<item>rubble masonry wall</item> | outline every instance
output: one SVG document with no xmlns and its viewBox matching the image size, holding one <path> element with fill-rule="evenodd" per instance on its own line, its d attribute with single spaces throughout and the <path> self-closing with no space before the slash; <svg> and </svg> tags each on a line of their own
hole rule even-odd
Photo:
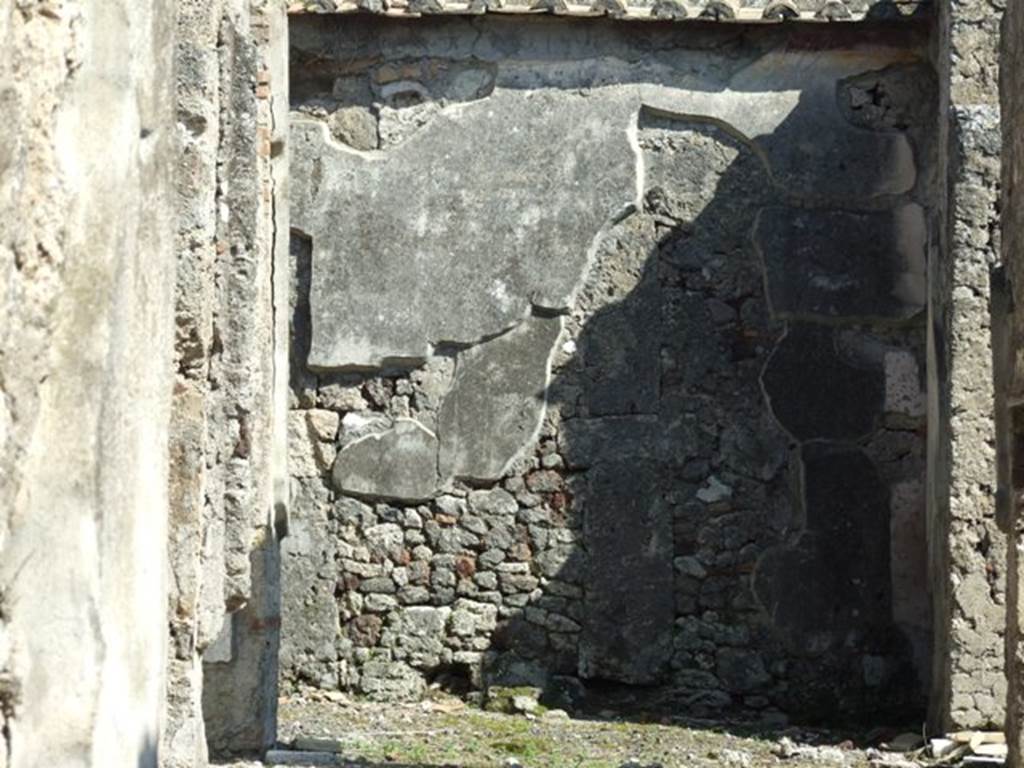
<svg viewBox="0 0 1024 768">
<path fill-rule="evenodd" d="M 435 677 L 462 673 L 473 684 L 531 684 L 559 692 L 593 680 L 657 686 L 667 703 L 703 713 L 742 710 L 760 717 L 878 715 L 879 701 L 902 713 L 924 706 L 930 646 L 925 504 L 926 255 L 933 181 L 935 81 L 920 26 L 873 26 L 872 33 L 765 30 L 654 28 L 585 20 L 425 19 L 405 22 L 323 17 L 292 20 L 292 384 L 289 432 L 294 514 L 283 552 L 282 681 L 388 697 L 414 697 Z"/>
</svg>

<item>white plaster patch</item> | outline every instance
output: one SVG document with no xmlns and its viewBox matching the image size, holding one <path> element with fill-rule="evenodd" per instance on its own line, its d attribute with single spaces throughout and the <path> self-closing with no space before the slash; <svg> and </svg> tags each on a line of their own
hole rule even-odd
<svg viewBox="0 0 1024 768">
<path fill-rule="evenodd" d="M 501 279 L 495 279 L 488 292 L 491 297 L 497 302 L 502 311 L 509 311 L 514 303 L 512 297 L 509 295 L 506 284 Z"/>
<path fill-rule="evenodd" d="M 391 426 L 391 422 L 381 414 L 370 412 L 351 412 L 345 414 L 341 421 L 341 430 L 342 442 L 350 442 L 364 437 L 368 435 L 383 432 Z"/>
</svg>

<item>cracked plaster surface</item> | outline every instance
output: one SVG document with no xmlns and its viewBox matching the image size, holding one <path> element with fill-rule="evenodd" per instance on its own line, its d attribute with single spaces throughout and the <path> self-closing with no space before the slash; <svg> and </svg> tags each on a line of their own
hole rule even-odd
<svg viewBox="0 0 1024 768">
<path fill-rule="evenodd" d="M 293 225 L 313 238 L 311 368 L 375 367 L 391 361 L 420 361 L 445 344 L 470 345 L 510 329 L 536 308 L 566 312 L 591 262 L 594 244 L 610 224 L 635 208 L 645 169 L 635 146 L 636 121 L 640 108 L 720 124 L 752 145 L 768 166 L 773 182 L 795 198 L 822 200 L 889 196 L 911 190 L 916 176 L 911 148 L 903 134 L 882 134 L 851 126 L 839 112 L 834 98 L 838 82 L 876 66 L 891 51 L 867 48 L 839 57 L 800 52 L 769 52 L 723 81 L 657 66 L 638 70 L 620 62 L 603 63 L 597 72 L 575 64 L 553 72 L 558 89 L 525 90 L 531 83 L 513 67 L 499 78 L 493 94 L 483 100 L 445 107 L 403 143 L 387 151 L 360 152 L 331 139 L 323 122 L 298 120 L 293 127 Z M 845 163 L 851 153 L 867 162 Z M 814 134 L 813 145 L 799 138 Z M 596 82 L 620 83 L 583 88 Z"/>
</svg>

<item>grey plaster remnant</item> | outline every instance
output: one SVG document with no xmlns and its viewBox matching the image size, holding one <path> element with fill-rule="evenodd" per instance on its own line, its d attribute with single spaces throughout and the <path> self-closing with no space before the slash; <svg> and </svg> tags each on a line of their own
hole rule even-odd
<svg viewBox="0 0 1024 768">
<path fill-rule="evenodd" d="M 437 469 L 438 441 L 437 436 L 414 419 L 396 419 L 392 428 L 384 432 L 367 435 L 348 444 L 338 452 L 332 472 L 335 487 L 341 492 L 365 497 L 409 501 L 427 500 L 433 496 L 438 482 Z"/>
<path fill-rule="evenodd" d="M 765 162 L 774 184 L 791 197 L 820 205 L 908 192 L 915 184 L 917 173 L 911 144 L 904 134 L 866 131 L 851 125 L 839 111 L 835 93 L 841 80 L 888 65 L 895 51 L 883 45 L 864 45 L 839 58 L 820 52 L 769 51 L 734 73 L 716 89 L 693 81 L 693 75 L 670 71 L 663 65 L 649 65 L 627 75 L 630 81 L 640 80 L 639 98 L 650 109 L 676 115 L 703 116 L 726 125 L 750 143 Z M 850 156 L 861 158 L 863 162 L 847 163 Z M 815 136 L 814 142 L 805 141 L 806 136 Z M 632 65 L 620 64 L 622 71 Z"/>
<path fill-rule="evenodd" d="M 589 293 L 603 296 L 615 310 L 599 313 L 588 321 L 586 331 L 579 340 L 578 357 L 585 371 L 587 412 L 589 416 L 648 414 L 656 407 L 660 381 L 659 363 L 662 328 L 663 297 L 656 270 L 645 267 L 650 259 L 651 242 L 655 239 L 652 222 L 634 216 L 613 229 L 600 245 L 599 259 L 605 249 L 613 248 L 619 253 L 629 251 L 632 270 L 614 273 L 606 276 L 592 274 L 588 280 L 598 283 Z M 645 158 L 645 178 L 661 168 Z"/>
<path fill-rule="evenodd" d="M 635 155 L 626 132 L 636 105 L 626 96 L 596 103 L 582 96 L 556 98 L 553 94 L 507 91 L 438 115 L 426 128 L 384 155 L 354 152 L 328 140 L 323 125 L 299 121 L 293 127 L 295 225 L 313 237 L 311 366 L 325 368 L 380 364 L 385 359 L 424 359 L 439 342 L 472 343 L 512 327 L 527 315 L 531 307 L 566 308 L 586 267 L 591 244 L 604 225 L 636 201 Z M 490 142 L 495 125 L 502 125 L 503 141 Z"/>
<path fill-rule="evenodd" d="M 243 748 L 264 748 L 273 742 L 276 733 L 277 713 L 279 627 L 281 620 L 280 552 L 273 529 L 263 527 L 250 555 L 252 574 L 252 592 L 244 608 L 229 615 L 232 650 L 230 660 L 222 663 L 210 663 L 203 666 L 202 710 L 206 718 L 206 729 L 211 753 L 218 754 L 236 752 Z"/>
<path fill-rule="evenodd" d="M 806 491 L 806 526 L 794 543 L 769 550 L 759 563 L 754 582 L 755 592 L 777 629 L 784 633 L 790 643 L 815 656 L 832 646 L 848 641 L 851 633 L 885 625 L 891 605 L 891 587 L 889 565 L 889 524 L 886 491 L 875 467 L 861 450 L 817 441 L 802 448 Z M 853 568 L 859 574 L 857 579 L 846 578 Z"/>
<path fill-rule="evenodd" d="M 587 572 L 584 589 L 583 633 L 580 640 L 579 675 L 636 684 L 656 682 L 670 659 L 674 616 L 671 511 L 657 490 L 661 465 L 645 462 L 611 460 L 592 467 L 588 474 L 584 518 L 584 535 L 588 545 Z"/>
<path fill-rule="evenodd" d="M 722 122 L 744 137 L 768 165 L 773 182 L 795 197 L 837 201 L 907 192 L 916 180 L 912 149 L 902 133 L 869 132 L 849 125 L 836 105 L 835 90 L 840 79 L 883 65 L 893 52 L 883 46 L 867 46 L 840 58 L 815 53 L 769 52 L 726 77 L 694 73 L 688 62 L 628 64 L 613 59 L 601 60 L 598 73 L 582 65 L 563 67 L 553 74 L 560 90 L 514 62 L 499 68 L 495 90 L 483 100 L 434 109 L 402 144 L 380 152 L 359 152 L 330 140 L 325 124 L 300 118 L 293 126 L 295 225 L 313 238 L 312 340 L 308 361 L 313 368 L 376 366 L 390 360 L 423 360 L 440 343 L 473 344 L 516 325 L 534 306 L 564 311 L 578 289 L 598 234 L 636 203 L 645 171 L 634 137 L 640 108 Z M 872 162 L 846 163 L 851 152 Z M 492 142 L 495 126 L 501 126 L 502 141 Z M 814 147 L 799 138 L 816 135 Z M 600 81 L 622 84 L 593 86 L 599 73 Z"/>
<path fill-rule="evenodd" d="M 476 64 L 498 64 L 494 94 L 503 90 L 550 89 L 584 93 L 594 100 L 633 90 L 639 104 L 667 114 L 726 125 L 733 134 L 750 142 L 771 167 L 776 183 L 790 194 L 819 203 L 825 200 L 851 200 L 910 191 L 916 179 L 912 147 L 902 131 L 870 131 L 851 124 L 837 104 L 836 91 L 842 81 L 910 59 L 906 46 L 862 42 L 837 58 L 825 50 L 794 49 L 783 44 L 737 56 L 715 50 L 715 45 L 694 49 L 679 45 L 679 35 L 669 24 L 645 30 L 645 39 L 657 55 L 636 57 L 612 24 L 574 24 L 564 19 L 515 24 L 510 20 L 491 20 L 486 24 L 454 19 L 446 21 L 446 34 L 429 39 L 407 33 L 408 25 L 399 22 L 368 35 L 373 18 L 312 20 L 295 20 L 296 48 L 313 61 L 327 50 L 337 57 L 375 57 L 410 58 L 423 55 L 445 59 L 470 59 Z M 436 108 L 439 102 L 427 102 L 416 108 Z M 859 163 L 844 162 L 853 154 L 862 159 Z M 815 142 L 801 141 L 805 135 L 815 135 Z"/>
<path fill-rule="evenodd" d="M 893 617 L 898 624 L 913 631 L 928 633 L 931 628 L 931 617 L 928 603 L 920 599 L 920 595 L 927 590 L 928 580 L 926 550 L 918 544 L 927 538 L 925 519 L 925 492 L 923 480 L 916 478 L 893 485 L 890 490 L 890 537 L 892 541 L 891 567 L 893 588 Z"/>
<path fill-rule="evenodd" d="M 317 480 L 295 480 L 296 490 L 289 534 L 282 542 L 282 622 L 285 627 L 302 627 L 301 633 L 283 632 L 280 650 L 280 662 L 283 669 L 300 668 L 304 678 L 322 686 L 337 686 L 336 656 L 335 643 L 340 631 L 338 606 L 336 600 L 334 579 L 317 579 L 317 574 L 336 561 L 339 547 L 333 532 L 326 485 Z"/>
<path fill-rule="evenodd" d="M 440 439 L 440 473 L 443 478 L 455 477 L 485 481 L 500 478 L 524 447 L 534 441 L 544 415 L 552 354 L 562 328 L 562 318 L 532 317 L 502 336 L 463 352 L 458 357 L 454 379 L 440 411 L 438 427 Z"/>
<path fill-rule="evenodd" d="M 925 220 L 923 209 L 918 204 L 908 204 L 892 211 L 865 213 L 769 207 L 760 212 L 754 237 L 765 261 L 768 290 L 772 308 L 779 317 L 849 317 L 903 319 L 921 312 L 926 305 Z"/>
</svg>

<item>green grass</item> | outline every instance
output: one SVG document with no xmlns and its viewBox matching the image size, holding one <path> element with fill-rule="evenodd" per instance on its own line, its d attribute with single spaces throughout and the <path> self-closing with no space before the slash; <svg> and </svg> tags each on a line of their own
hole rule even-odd
<svg viewBox="0 0 1024 768">
<path fill-rule="evenodd" d="M 510 758 L 515 758 L 526 768 L 617 768 L 632 758 L 644 765 L 659 763 L 669 768 L 719 768 L 727 751 L 738 751 L 749 756 L 749 768 L 778 768 L 778 759 L 772 753 L 778 734 L 691 728 L 684 725 L 616 720 L 591 720 L 499 714 L 467 706 L 446 711 L 415 705 L 360 704 L 343 705 L 309 702 L 282 702 L 281 719 L 289 730 L 301 724 L 301 732 L 311 735 L 332 735 L 345 743 L 344 757 L 374 764 L 424 767 L 499 768 Z M 867 763 L 862 753 L 850 755 L 845 768 L 864 768 Z M 790 759 L 786 768 L 807 768 L 815 763 L 803 759 Z"/>
</svg>

